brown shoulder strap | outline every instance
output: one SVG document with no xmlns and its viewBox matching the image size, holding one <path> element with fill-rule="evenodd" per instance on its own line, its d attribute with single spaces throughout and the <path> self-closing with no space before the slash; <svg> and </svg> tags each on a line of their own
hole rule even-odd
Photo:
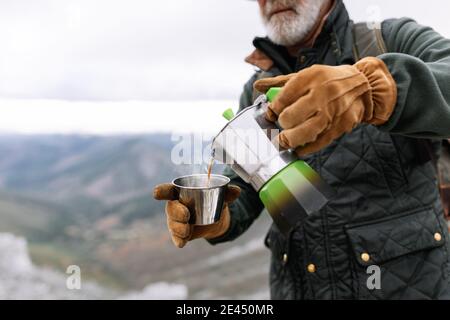
<svg viewBox="0 0 450 320">
<path fill-rule="evenodd" d="M 358 61 L 366 57 L 375 57 L 388 52 L 385 42 L 382 35 L 381 29 L 376 26 L 380 25 L 375 23 L 371 24 L 364 22 L 354 24 L 353 29 L 354 44 L 353 48 L 355 60 Z"/>
<path fill-rule="evenodd" d="M 448 140 L 444 140 L 443 148 L 440 160 L 438 162 L 438 169 L 440 188 L 441 198 L 443 203 L 444 211 L 448 220 L 450 220 L 450 143 Z"/>
</svg>

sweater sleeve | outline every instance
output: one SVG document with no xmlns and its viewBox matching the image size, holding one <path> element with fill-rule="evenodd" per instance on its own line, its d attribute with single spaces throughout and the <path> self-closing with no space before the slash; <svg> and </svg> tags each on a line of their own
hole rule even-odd
<svg viewBox="0 0 450 320">
<path fill-rule="evenodd" d="M 383 36 L 389 53 L 384 54 L 378 57 L 384 61 L 397 83 L 398 95 L 397 103 L 394 112 L 389 121 L 379 128 L 385 131 L 420 138 L 432 138 L 441 139 L 450 137 L 450 40 L 445 38 L 429 27 L 421 26 L 411 19 L 404 18 L 400 19 L 385 20 L 382 27 Z"/>
</svg>

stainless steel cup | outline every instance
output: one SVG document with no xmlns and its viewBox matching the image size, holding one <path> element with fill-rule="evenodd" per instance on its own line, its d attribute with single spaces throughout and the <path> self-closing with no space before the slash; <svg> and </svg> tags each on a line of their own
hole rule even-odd
<svg viewBox="0 0 450 320">
<path fill-rule="evenodd" d="M 179 192 L 179 201 L 187 207 L 191 214 L 191 219 L 190 224 L 197 225 L 208 225 L 213 224 L 219 221 L 223 210 L 225 193 L 227 186 L 230 182 L 230 178 L 219 175 L 211 175 L 208 182 L 208 174 L 200 174 L 196 175 L 184 176 L 176 179 L 172 182 Z"/>
</svg>

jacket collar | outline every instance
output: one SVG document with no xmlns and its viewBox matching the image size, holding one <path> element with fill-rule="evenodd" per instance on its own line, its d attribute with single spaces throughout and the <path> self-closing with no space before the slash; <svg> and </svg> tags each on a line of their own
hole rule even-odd
<svg viewBox="0 0 450 320">
<path fill-rule="evenodd" d="M 342 0 L 335 0 L 334 7 L 327 17 L 322 29 L 318 36 L 314 42 L 313 48 L 300 48 L 298 56 L 302 55 L 305 51 L 314 52 L 321 51 L 327 44 L 331 43 L 333 47 L 332 49 L 336 57 L 336 63 L 342 64 L 345 61 L 352 63 L 346 60 L 352 59 L 353 55 L 351 51 L 352 41 L 351 33 L 348 32 L 353 24 L 349 17 L 347 10 Z M 264 71 L 268 71 L 275 66 L 280 72 L 285 74 L 294 72 L 289 62 L 291 58 L 286 48 L 275 44 L 266 37 L 257 37 L 253 40 L 253 44 L 256 49 L 244 60 Z M 348 49 L 350 46 L 350 52 Z"/>
</svg>

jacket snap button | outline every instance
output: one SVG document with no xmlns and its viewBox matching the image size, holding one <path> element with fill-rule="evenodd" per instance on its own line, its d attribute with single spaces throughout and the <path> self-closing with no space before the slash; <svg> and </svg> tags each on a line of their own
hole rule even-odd
<svg viewBox="0 0 450 320">
<path fill-rule="evenodd" d="M 285 265 L 288 261 L 288 256 L 285 252 L 285 254 L 283 254 L 283 256 L 282 260 Z"/>
<path fill-rule="evenodd" d="M 370 255 L 368 253 L 365 253 L 361 254 L 361 259 L 365 262 L 369 262 L 370 259 Z"/>
<path fill-rule="evenodd" d="M 309 264 L 307 267 L 308 272 L 311 273 L 315 273 L 316 271 L 316 266 L 313 264 Z"/>
<path fill-rule="evenodd" d="M 434 239 L 438 242 L 440 242 L 442 239 L 442 235 L 439 233 L 435 233 L 434 235 Z"/>
</svg>

